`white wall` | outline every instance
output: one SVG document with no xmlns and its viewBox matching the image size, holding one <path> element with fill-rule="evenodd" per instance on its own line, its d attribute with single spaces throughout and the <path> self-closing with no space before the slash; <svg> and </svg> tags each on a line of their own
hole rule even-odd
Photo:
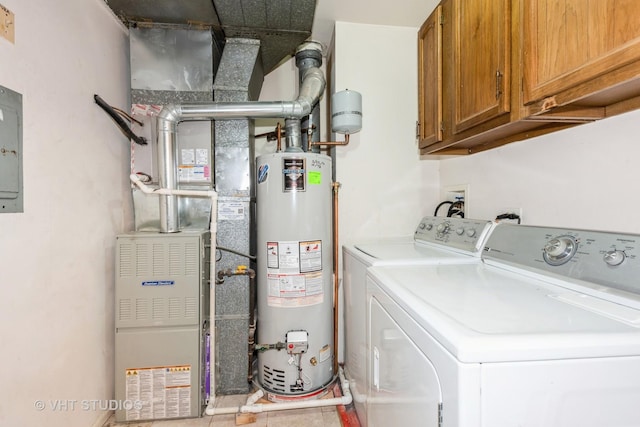
<svg viewBox="0 0 640 427">
<path fill-rule="evenodd" d="M 611 118 L 528 140 L 515 143 L 496 149 L 466 157 L 453 158 L 441 161 L 441 186 L 470 184 L 468 203 L 473 217 L 493 219 L 501 207 L 521 207 L 523 211 L 523 224 L 529 224 L 605 230 L 640 233 L 640 222 L 637 215 L 640 210 L 640 193 L 638 187 L 640 180 L 640 168 L 637 163 L 640 156 L 640 110 Z"/>
<path fill-rule="evenodd" d="M 98 411 L 85 411 L 78 407 L 56 412 L 51 407 L 51 400 L 113 399 L 113 314 L 114 246 L 116 234 L 128 230 L 132 220 L 128 191 L 129 144 L 105 114 L 94 104 L 93 95 L 98 94 L 114 106 L 127 107 L 128 80 L 127 32 L 110 13 L 102 0 L 2 0 L 3 5 L 15 13 L 16 44 L 0 39 L 0 85 L 23 94 L 24 213 L 0 214 L 0 408 L 0 426 L 90 426 L 105 414 Z M 34 406 L 37 399 L 45 401 L 47 408 L 39 412 Z"/>
<path fill-rule="evenodd" d="M 415 135 L 415 124 L 417 117 L 417 32 L 415 28 L 372 25 L 336 22 L 333 43 L 330 94 L 347 89 L 360 92 L 362 96 L 362 131 L 351 135 L 349 146 L 338 148 L 336 159 L 337 181 L 342 184 L 339 194 L 339 245 L 355 243 L 372 238 L 412 234 L 421 217 L 432 213 L 431 206 L 438 196 L 438 161 L 421 161 Z M 339 327 L 338 359 L 344 362 L 344 327 Z M 343 316 L 344 300 L 342 286 L 339 293 L 340 318 Z M 342 260 L 340 255 L 339 272 L 342 272 Z M 338 135 L 336 139 L 342 140 L 344 136 Z"/>
<path fill-rule="evenodd" d="M 357 242 L 365 238 L 404 235 L 411 235 L 422 216 L 432 214 L 434 205 L 439 195 L 438 160 L 420 160 L 415 134 L 417 115 L 417 28 L 398 27 L 335 22 L 332 92 L 337 92 L 346 89 L 355 90 L 362 94 L 363 119 L 361 132 L 352 135 L 348 146 L 337 150 L 337 179 L 342 185 L 340 192 L 340 244 Z"/>
<path fill-rule="evenodd" d="M 412 234 L 416 225 L 422 216 L 432 214 L 439 196 L 438 160 L 421 160 L 415 137 L 415 124 L 417 117 L 417 28 L 398 27 L 337 22 L 335 26 L 334 46 L 329 52 L 333 65 L 333 70 L 326 70 L 327 58 L 323 58 L 323 68 L 331 85 L 321 103 L 322 121 L 326 121 L 331 93 L 347 89 L 362 93 L 363 125 L 361 132 L 351 135 L 349 146 L 337 148 L 337 179 L 342 185 L 340 192 L 340 244 L 367 238 Z M 298 87 L 298 71 L 295 65 L 295 59 L 291 59 L 266 76 L 260 97 L 260 101 L 291 100 L 296 98 Z M 263 138 L 256 141 L 256 154 L 275 151 L 275 142 L 268 143 Z M 257 120 L 256 134 L 272 131 L 277 121 Z M 345 140 L 343 135 L 331 135 L 323 126 L 322 139 Z"/>
</svg>

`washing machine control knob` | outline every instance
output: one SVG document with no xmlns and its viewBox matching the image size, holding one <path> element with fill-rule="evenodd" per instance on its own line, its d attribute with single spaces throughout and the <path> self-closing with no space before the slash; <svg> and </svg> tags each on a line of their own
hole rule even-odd
<svg viewBox="0 0 640 427">
<path fill-rule="evenodd" d="M 462 227 L 460 227 L 456 229 L 456 234 L 457 234 L 461 236 L 464 234 L 464 228 Z"/>
<path fill-rule="evenodd" d="M 440 224 L 439 224 L 436 229 L 437 233 L 442 235 L 448 233 L 450 229 L 450 223 L 448 222 L 444 222 Z"/>
<path fill-rule="evenodd" d="M 569 261 L 576 253 L 578 245 L 577 241 L 571 236 L 560 236 L 549 240 L 543 249 L 543 259 L 549 264 L 555 266 L 561 265 Z"/>
<path fill-rule="evenodd" d="M 625 261 L 626 255 L 624 251 L 618 250 L 607 251 L 604 255 L 603 259 L 604 259 L 605 263 L 611 266 L 617 266 L 621 264 Z"/>
<path fill-rule="evenodd" d="M 420 229 L 423 230 L 426 228 L 426 224 L 422 223 L 420 223 L 419 226 Z"/>
<path fill-rule="evenodd" d="M 468 229 L 467 228 L 466 235 L 469 237 L 474 237 L 476 234 L 476 229 L 472 228 Z"/>
<path fill-rule="evenodd" d="M 426 230 L 429 231 L 433 228 L 433 225 L 431 224 L 426 224 Z"/>
</svg>

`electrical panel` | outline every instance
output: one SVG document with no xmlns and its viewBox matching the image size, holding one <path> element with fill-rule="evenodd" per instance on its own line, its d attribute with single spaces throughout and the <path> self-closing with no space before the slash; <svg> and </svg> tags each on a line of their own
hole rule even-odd
<svg viewBox="0 0 640 427">
<path fill-rule="evenodd" d="M 10 213 L 23 212 L 23 170 L 22 165 L 23 161 L 22 146 L 23 127 L 22 116 L 22 95 L 7 88 L 0 86 L 0 213 Z"/>
<path fill-rule="evenodd" d="M 209 323 L 210 232 L 169 233 L 139 232 L 117 237 L 115 301 L 115 398 L 124 404 L 115 411 L 116 421 L 130 421 L 198 417 L 202 415 L 208 395 L 209 371 L 208 362 Z"/>
</svg>

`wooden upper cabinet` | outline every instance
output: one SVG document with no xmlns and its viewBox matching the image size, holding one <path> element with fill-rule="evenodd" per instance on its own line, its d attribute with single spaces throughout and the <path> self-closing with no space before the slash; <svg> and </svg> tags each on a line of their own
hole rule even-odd
<svg viewBox="0 0 640 427">
<path fill-rule="evenodd" d="M 444 46 L 452 48 L 453 68 L 453 95 L 453 134 L 457 134 L 470 128 L 510 112 L 510 86 L 511 76 L 510 49 L 511 45 L 510 18 L 510 0 L 453 0 L 452 26 L 453 42 Z M 450 25 L 445 19 L 444 25 Z"/>
<path fill-rule="evenodd" d="M 420 148 L 422 154 L 469 154 L 601 119 L 640 108 L 640 0 L 444 0 L 419 31 L 419 64 Z"/>
<path fill-rule="evenodd" d="M 419 118 L 418 129 L 419 145 L 421 149 L 438 142 L 442 141 L 442 40 L 441 13 L 442 7 L 438 6 L 424 23 L 418 34 L 418 56 Z"/>
<path fill-rule="evenodd" d="M 640 58 L 640 0 L 523 0 L 523 95 L 525 104 L 543 100 L 573 88 L 575 93 L 564 97 L 564 101 L 571 101 L 570 97 L 579 97 L 610 87 L 612 82 L 601 77 Z M 561 99 L 551 99 L 546 103 L 552 107 L 558 102 L 563 103 Z M 589 81 L 600 77 L 600 82 L 590 86 Z"/>
</svg>

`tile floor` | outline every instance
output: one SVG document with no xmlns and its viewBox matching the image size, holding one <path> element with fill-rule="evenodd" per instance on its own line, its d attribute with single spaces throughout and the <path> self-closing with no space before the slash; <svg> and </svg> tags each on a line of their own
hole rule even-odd
<svg viewBox="0 0 640 427">
<path fill-rule="evenodd" d="M 326 407 L 258 413 L 256 423 L 246 424 L 247 427 L 341 427 L 340 417 L 335 406 Z M 236 427 L 235 414 L 225 415 L 206 416 L 201 418 L 164 421 L 121 423 L 116 423 L 113 414 L 102 427 Z M 248 395 L 218 396 L 216 406 L 220 407 L 239 406 L 245 404 Z"/>
</svg>

